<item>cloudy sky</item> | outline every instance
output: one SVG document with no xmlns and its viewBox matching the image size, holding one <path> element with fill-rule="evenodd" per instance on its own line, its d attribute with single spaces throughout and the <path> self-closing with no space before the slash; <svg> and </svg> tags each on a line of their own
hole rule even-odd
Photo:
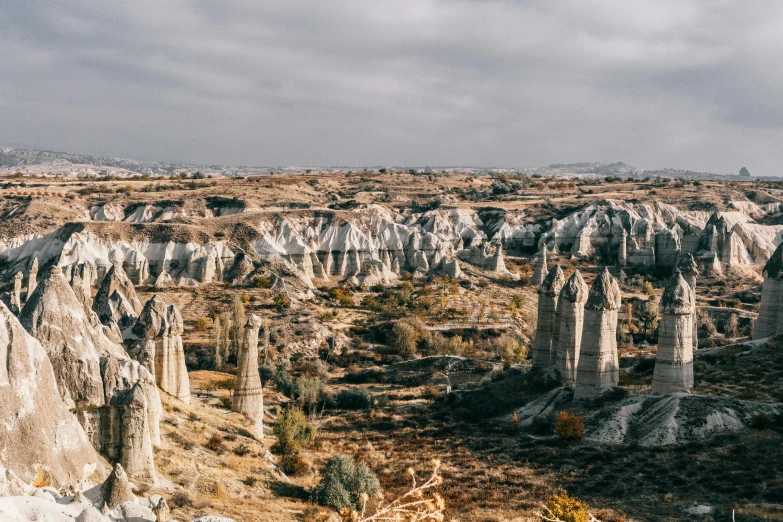
<svg viewBox="0 0 783 522">
<path fill-rule="evenodd" d="M 0 0 L 0 144 L 155 160 L 248 165 L 407 165 L 538 166 L 555 162 L 622 161 L 646 168 L 672 167 L 726 173 L 746 166 L 757 175 L 783 175 L 783 2 L 747 0 L 591 0 L 445 1 L 431 0 L 197 1 L 102 2 L 73 0 L 23 1 Z"/>
</svg>

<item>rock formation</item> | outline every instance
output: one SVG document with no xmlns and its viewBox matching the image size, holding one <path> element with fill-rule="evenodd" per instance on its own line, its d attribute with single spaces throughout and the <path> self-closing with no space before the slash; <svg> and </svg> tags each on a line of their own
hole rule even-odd
<svg viewBox="0 0 783 522">
<path fill-rule="evenodd" d="M 128 473 L 146 478 L 155 477 L 150 438 L 157 432 L 157 424 L 161 410 L 153 376 L 142 366 L 130 359 L 124 349 L 107 338 L 98 324 L 97 317 L 90 318 L 68 283 L 59 267 L 53 265 L 47 271 L 20 313 L 20 322 L 43 346 L 51 361 L 61 397 L 76 416 L 93 447 L 114 461 L 121 461 Z M 146 440 L 139 440 L 142 432 Z"/>
<path fill-rule="evenodd" d="M 4 304 L 0 303 L 0 454 L 2 458 L 2 465 L 15 473 L 28 484 L 35 478 L 39 469 L 46 471 L 55 487 L 73 486 L 88 478 L 96 468 L 98 458 L 85 433 L 62 399 L 50 360 L 41 344 L 29 334 Z"/>
<path fill-rule="evenodd" d="M 100 506 L 106 505 L 110 510 L 118 507 L 121 503 L 136 500 L 132 490 L 126 473 L 122 465 L 116 464 L 112 472 L 100 487 Z"/>
<path fill-rule="evenodd" d="M 585 307 L 583 330 L 576 377 L 575 398 L 593 398 L 616 386 L 619 380 L 619 365 L 616 340 L 617 312 L 621 304 L 621 293 L 616 281 L 609 272 L 607 268 L 596 278 L 590 290 Z"/>
<path fill-rule="evenodd" d="M 141 311 L 142 307 L 134 288 L 133 284 L 119 265 L 113 265 L 106 274 L 93 302 L 93 310 L 97 313 L 101 323 L 108 326 L 117 325 L 124 327 L 133 323 Z"/>
<path fill-rule="evenodd" d="M 113 395 L 110 402 L 109 414 L 102 420 L 102 428 L 112 434 L 109 443 L 104 445 L 103 449 L 110 460 L 121 464 L 132 477 L 156 481 L 156 473 L 154 464 L 148 412 L 147 395 L 142 383 L 138 382 L 129 389 L 117 390 Z"/>
<path fill-rule="evenodd" d="M 698 346 L 697 333 L 697 315 L 696 306 L 695 306 L 697 276 L 699 275 L 698 265 L 691 254 L 685 254 L 680 260 L 678 264 L 678 269 L 692 290 L 694 297 L 694 307 L 692 321 L 692 346 L 693 350 L 696 350 Z"/>
<path fill-rule="evenodd" d="M 187 403 L 190 401 L 190 389 L 181 336 L 184 330 L 182 319 L 176 306 L 167 304 L 156 294 L 145 305 L 131 331 L 133 337 L 127 341 L 131 355 L 151 372 L 161 390 Z"/>
<path fill-rule="evenodd" d="M 783 282 L 780 277 L 783 272 L 783 243 L 781 243 L 765 265 L 763 271 L 764 283 L 763 281 L 759 314 L 755 322 L 753 340 L 770 337 L 783 329 L 778 327 L 779 321 L 783 315 L 783 307 L 781 307 L 781 294 L 783 290 Z"/>
<path fill-rule="evenodd" d="M 625 229 L 623 227 L 620 237 L 620 243 L 618 249 L 618 266 L 623 267 L 627 266 L 627 237 L 628 235 Z"/>
<path fill-rule="evenodd" d="M 531 280 L 531 284 L 535 286 L 541 286 L 548 273 L 547 262 L 547 249 L 545 244 L 541 242 L 537 262 Z"/>
<path fill-rule="evenodd" d="M 23 275 L 21 272 L 17 272 L 14 279 L 14 287 L 11 296 L 11 307 L 13 312 L 17 313 L 22 309 L 21 293 L 23 282 Z"/>
<path fill-rule="evenodd" d="M 556 348 L 553 344 L 554 331 L 559 325 L 557 319 L 558 297 L 565 283 L 563 273 L 558 264 L 548 273 L 539 290 L 538 311 L 536 336 L 533 348 L 532 359 L 534 366 L 547 367 L 555 364 Z"/>
<path fill-rule="evenodd" d="M 690 286 L 678 271 L 666 286 L 660 304 L 661 317 L 659 331 L 659 340 L 652 384 L 652 392 L 662 394 L 691 391 L 694 382 L 693 371 L 693 350 L 692 345 L 694 308 L 694 294 Z"/>
<path fill-rule="evenodd" d="M 258 345 L 259 329 L 262 325 L 261 317 L 251 313 L 244 328 L 244 343 L 238 358 L 238 369 L 232 403 L 232 410 L 236 412 L 241 413 L 254 422 L 257 433 L 263 436 L 263 414 L 264 410 L 263 403 L 262 384 L 259 376 L 258 365 Z"/>
<path fill-rule="evenodd" d="M 27 299 L 35 291 L 37 284 L 37 276 L 39 265 L 37 257 L 34 257 L 28 270 Z"/>
<path fill-rule="evenodd" d="M 560 308 L 560 324 L 558 337 L 556 366 L 560 373 L 562 380 L 567 383 L 575 383 L 580 352 L 584 317 L 584 307 L 588 294 L 588 288 L 580 273 L 577 269 L 565 284 L 560 293 L 558 304 Z"/>
</svg>

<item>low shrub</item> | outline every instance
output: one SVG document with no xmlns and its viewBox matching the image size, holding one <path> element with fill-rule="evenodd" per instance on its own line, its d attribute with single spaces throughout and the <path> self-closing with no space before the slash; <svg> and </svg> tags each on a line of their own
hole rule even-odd
<svg viewBox="0 0 783 522">
<path fill-rule="evenodd" d="M 209 320 L 205 317 L 201 317 L 194 322 L 194 329 L 198 331 L 201 331 L 206 330 L 209 324 Z"/>
<path fill-rule="evenodd" d="M 330 507 L 338 511 L 345 509 L 361 510 L 361 498 L 363 494 L 371 498 L 378 496 L 381 491 L 380 483 L 377 477 L 365 463 L 343 455 L 334 455 L 329 460 L 321 471 L 321 480 L 314 493 L 317 502 L 322 505 Z"/>
<path fill-rule="evenodd" d="M 566 492 L 562 490 L 557 490 L 548 498 L 546 503 L 547 515 L 552 518 L 565 522 L 588 522 L 589 518 L 588 507 L 586 503 L 576 498 L 568 496 Z"/>
<path fill-rule="evenodd" d="M 751 425 L 753 428 L 761 430 L 766 429 L 769 423 L 769 417 L 767 413 L 763 412 L 758 412 L 760 413 L 753 414 L 751 418 Z"/>
<path fill-rule="evenodd" d="M 317 433 L 317 428 L 310 423 L 301 408 L 295 407 L 289 407 L 282 413 L 278 417 L 274 425 L 274 432 L 278 439 L 278 445 L 280 450 L 283 455 L 296 453 L 300 450 L 302 445 L 308 445 L 315 441 Z"/>
<path fill-rule="evenodd" d="M 357 388 L 355 389 L 345 389 L 340 391 L 337 396 L 337 401 L 340 408 L 351 410 L 367 410 L 372 408 L 375 402 L 375 400 L 371 392 L 365 388 Z"/>
<path fill-rule="evenodd" d="M 581 417 L 574 415 L 569 415 L 567 412 L 561 411 L 555 424 L 555 431 L 558 437 L 562 440 L 567 441 L 580 439 L 584 434 L 584 423 Z"/>
</svg>

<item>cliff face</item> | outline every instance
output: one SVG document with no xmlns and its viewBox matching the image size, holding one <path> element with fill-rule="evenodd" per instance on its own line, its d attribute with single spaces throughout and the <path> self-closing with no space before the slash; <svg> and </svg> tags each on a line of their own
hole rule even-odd
<svg viewBox="0 0 783 522">
<path fill-rule="evenodd" d="M 27 483 L 34 479 L 39 468 L 47 470 L 56 487 L 77 485 L 91 475 L 97 465 L 98 457 L 84 431 L 70 411 L 59 390 L 56 376 L 46 352 L 39 342 L 28 333 L 4 304 L 0 303 L 0 452 L 3 456 L 3 466 L 11 470 Z"/>
</svg>

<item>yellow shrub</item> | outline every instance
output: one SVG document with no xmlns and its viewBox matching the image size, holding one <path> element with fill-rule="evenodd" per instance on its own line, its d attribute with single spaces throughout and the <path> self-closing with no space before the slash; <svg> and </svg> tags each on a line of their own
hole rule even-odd
<svg viewBox="0 0 783 522">
<path fill-rule="evenodd" d="M 563 411 L 561 411 L 555 424 L 555 432 L 561 440 L 572 440 L 581 438 L 584 434 L 584 424 L 581 417 L 574 415 L 570 415 Z"/>
<path fill-rule="evenodd" d="M 586 503 L 576 498 L 568 496 L 566 492 L 562 490 L 556 490 L 548 499 L 546 503 L 547 513 L 551 517 L 566 522 L 588 522 L 589 518 L 588 507 Z"/>
</svg>

